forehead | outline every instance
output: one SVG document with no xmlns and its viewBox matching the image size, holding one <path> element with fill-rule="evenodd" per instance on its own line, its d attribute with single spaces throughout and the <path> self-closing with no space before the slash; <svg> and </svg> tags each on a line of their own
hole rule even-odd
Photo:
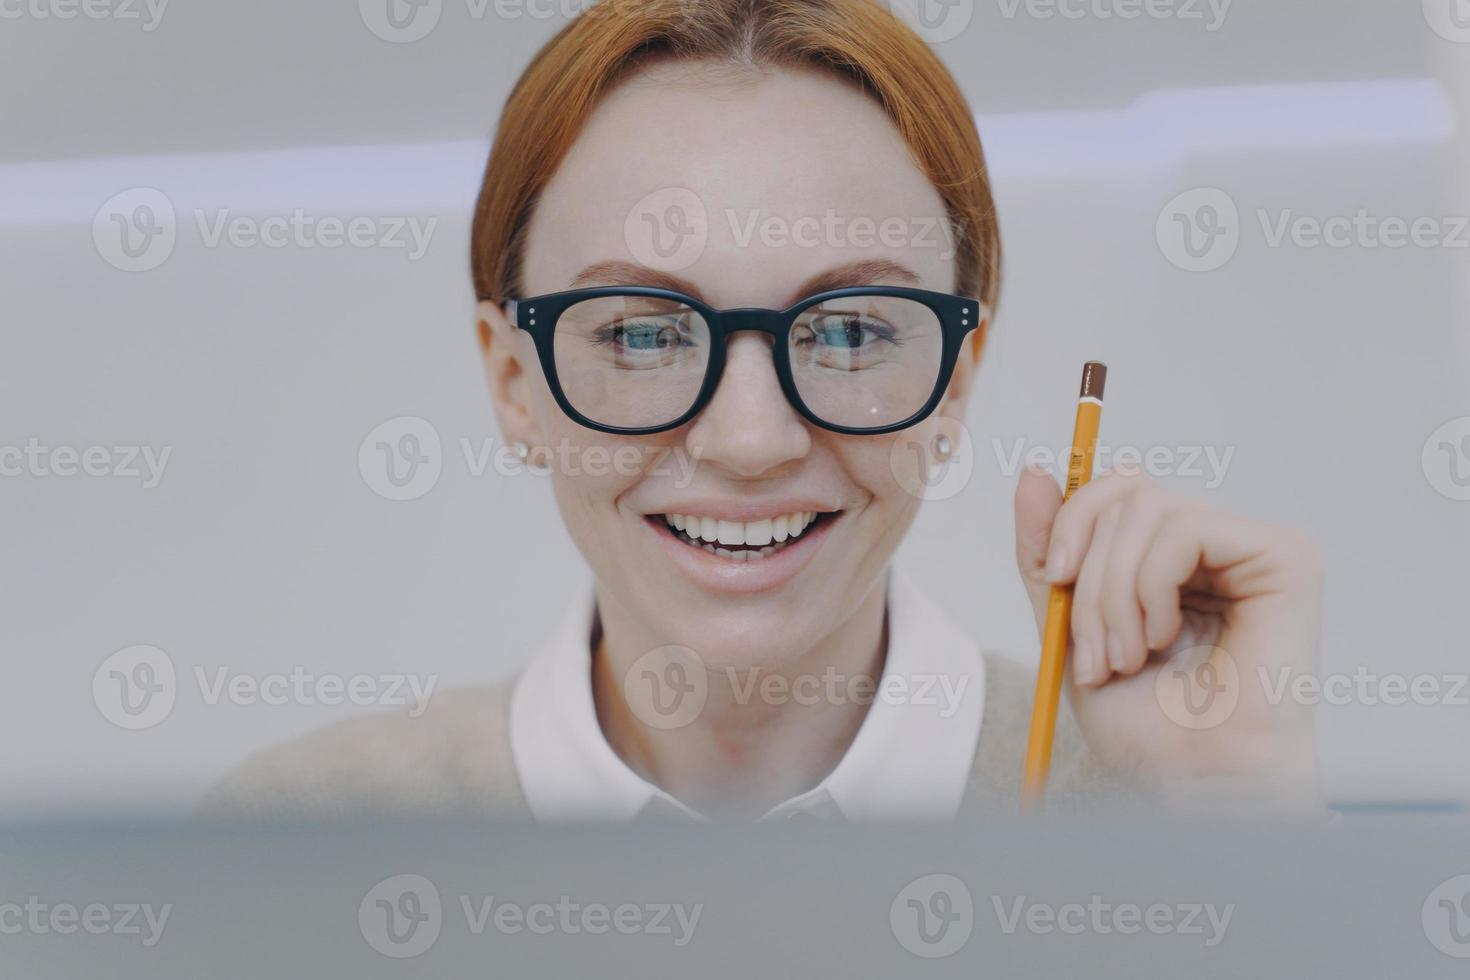
<svg viewBox="0 0 1470 980">
<path fill-rule="evenodd" d="M 912 269 L 922 287 L 951 290 L 954 266 L 941 197 L 917 166 L 892 122 L 872 99 L 844 80 L 817 71 L 738 69 L 678 61 L 650 67 L 622 84 L 604 99 L 541 196 L 528 237 L 523 286 L 532 295 L 565 289 L 585 267 L 612 261 L 633 261 L 666 269 L 697 285 L 704 299 L 719 306 L 783 306 L 802 282 L 832 267 L 867 260 L 892 260 Z"/>
</svg>

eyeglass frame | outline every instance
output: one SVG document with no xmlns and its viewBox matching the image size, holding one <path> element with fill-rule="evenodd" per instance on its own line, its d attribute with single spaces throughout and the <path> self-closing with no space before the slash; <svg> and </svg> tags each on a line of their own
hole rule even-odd
<svg viewBox="0 0 1470 980">
<path fill-rule="evenodd" d="M 728 337 L 738 332 L 754 331 L 773 337 L 773 362 L 783 392 L 789 404 L 810 423 L 825 430 L 848 435 L 880 435 L 906 429 L 923 421 L 938 407 L 949 385 L 963 340 L 984 321 L 984 305 L 976 298 L 908 287 L 856 286 L 818 292 L 783 310 L 750 307 L 720 310 L 679 291 L 647 286 L 608 286 L 557 292 L 518 300 L 506 299 L 502 306 L 511 325 L 532 335 L 538 357 L 556 404 L 575 422 L 593 430 L 616 435 L 650 435 L 676 429 L 694 419 L 712 399 L 724 372 Z M 700 389 L 688 410 L 672 421 L 654 426 L 625 427 L 603 424 L 584 415 L 569 402 L 561 386 L 555 362 L 554 332 L 561 315 L 577 303 L 610 296 L 634 296 L 669 300 L 687 306 L 705 319 L 711 348 Z M 942 352 L 934 388 L 921 408 L 902 421 L 877 427 L 852 427 L 829 422 L 814 414 L 799 395 L 790 362 L 789 334 L 801 314 L 822 303 L 854 296 L 871 296 L 907 299 L 923 305 L 936 315 L 942 331 Z M 524 324 L 519 319 L 523 309 L 526 315 Z"/>
</svg>

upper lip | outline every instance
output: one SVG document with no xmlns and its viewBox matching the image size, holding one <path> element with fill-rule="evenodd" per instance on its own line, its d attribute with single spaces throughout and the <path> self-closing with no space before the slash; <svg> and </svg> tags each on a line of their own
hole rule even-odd
<svg viewBox="0 0 1470 980">
<path fill-rule="evenodd" d="M 666 507 L 648 510 L 644 516 L 673 514 L 699 516 L 730 521 L 750 522 L 801 511 L 828 513 L 842 509 L 828 501 L 820 501 L 813 498 L 790 497 L 759 500 L 743 499 L 718 499 L 710 498 L 671 502 Z"/>
</svg>

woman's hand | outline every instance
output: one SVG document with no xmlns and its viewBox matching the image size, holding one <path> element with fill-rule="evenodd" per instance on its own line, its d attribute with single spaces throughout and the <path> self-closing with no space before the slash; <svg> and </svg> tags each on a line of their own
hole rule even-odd
<svg viewBox="0 0 1470 980">
<path fill-rule="evenodd" d="M 1316 667 L 1322 570 L 1315 546 L 1301 532 L 1254 522 L 1167 492 L 1146 476 L 1111 470 L 1078 491 L 1064 506 L 1057 482 L 1045 471 L 1027 470 L 1016 491 L 1017 559 L 1041 630 L 1051 584 L 1075 584 L 1067 685 L 1070 703 L 1090 747 L 1106 764 L 1131 771 L 1183 792 L 1198 780 L 1257 781 L 1266 793 L 1289 793 L 1295 802 L 1317 799 L 1315 741 L 1310 707 L 1291 702 L 1289 679 Z"/>
</svg>

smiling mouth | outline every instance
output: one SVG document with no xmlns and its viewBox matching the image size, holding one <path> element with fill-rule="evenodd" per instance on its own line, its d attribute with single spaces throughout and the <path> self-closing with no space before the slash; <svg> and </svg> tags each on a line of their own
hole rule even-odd
<svg viewBox="0 0 1470 980">
<path fill-rule="evenodd" d="M 759 560 L 785 549 L 842 512 L 800 512 L 777 515 L 755 521 L 731 521 L 696 515 L 670 514 L 650 515 L 650 520 L 660 520 L 667 524 L 676 540 L 689 547 L 700 549 L 720 557 L 741 561 Z"/>
</svg>

